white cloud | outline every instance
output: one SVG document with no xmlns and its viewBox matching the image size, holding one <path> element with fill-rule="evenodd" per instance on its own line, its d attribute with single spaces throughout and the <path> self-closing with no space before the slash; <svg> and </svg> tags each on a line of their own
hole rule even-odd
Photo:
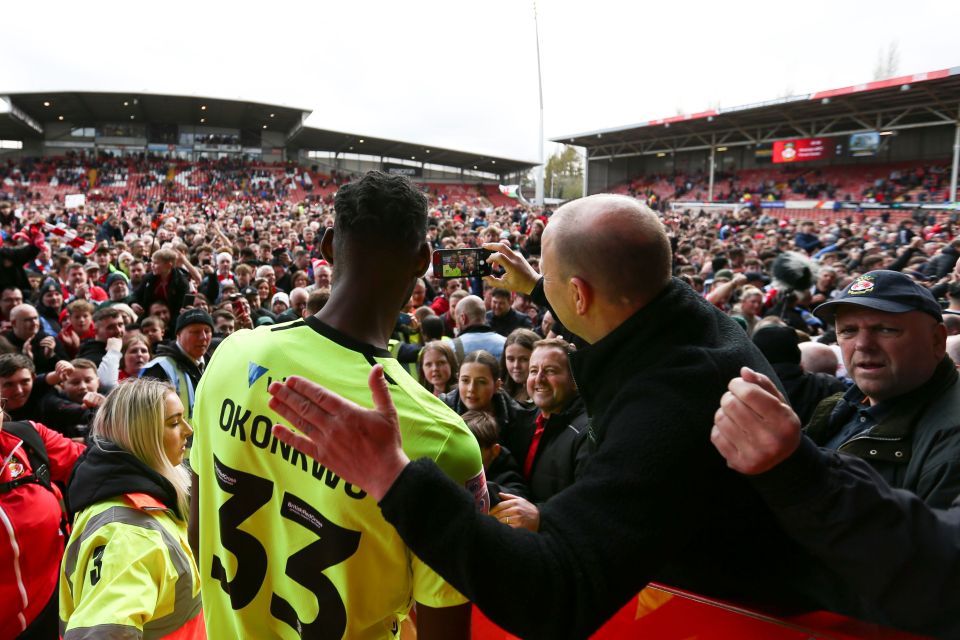
<svg viewBox="0 0 960 640">
<path fill-rule="evenodd" d="M 4 8 L 5 40 L 0 75 L 0 93 L 65 89 L 139 91 L 248 99 L 313 109 L 310 125 L 524 159 L 537 159 L 538 98 L 532 5 L 518 0 L 314 3 L 278 0 L 268 3 L 218 3 L 177 0 L 162 3 L 94 2 L 82 6 L 58 0 L 47 3 L 16 3 Z M 885 0 L 865 4 L 815 0 L 801 4 L 769 1 L 660 3 L 547 0 L 539 4 L 546 137 L 618 126 L 674 114 L 677 108 L 693 113 L 719 102 L 725 107 L 773 98 L 789 90 L 800 93 L 870 80 L 878 50 L 897 39 L 903 74 L 959 65 L 953 31 L 960 18 L 960 4 L 921 0 L 907 4 Z"/>
</svg>

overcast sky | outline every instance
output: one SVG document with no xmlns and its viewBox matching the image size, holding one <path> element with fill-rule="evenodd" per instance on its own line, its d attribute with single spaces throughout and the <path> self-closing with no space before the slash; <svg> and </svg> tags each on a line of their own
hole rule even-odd
<svg viewBox="0 0 960 640">
<path fill-rule="evenodd" d="M 181 94 L 246 99 L 312 109 L 309 125 L 527 160 L 538 158 L 538 94 L 533 8 L 529 0 L 458 0 L 303 2 L 284 1 L 223 3 L 171 0 L 156 3 L 51 1 L 4 3 L 0 69 L 0 91 L 95 90 Z M 878 52 L 897 41 L 900 75 L 960 65 L 956 31 L 960 18 L 960 1 L 938 0 L 850 2 L 817 0 L 802 2 L 644 2 L 620 0 L 543 0 L 538 3 L 546 138 L 619 126 L 716 106 L 727 107 L 872 80 Z"/>
</svg>

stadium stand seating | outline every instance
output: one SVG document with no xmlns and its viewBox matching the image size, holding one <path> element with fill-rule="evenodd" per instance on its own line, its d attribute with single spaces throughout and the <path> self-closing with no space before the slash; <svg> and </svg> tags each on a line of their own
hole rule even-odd
<svg viewBox="0 0 960 640">
<path fill-rule="evenodd" d="M 159 201 L 190 202 L 206 198 L 250 200 L 282 199 L 299 203 L 309 199 L 330 202 L 339 185 L 351 177 L 345 174 L 325 173 L 286 163 L 267 164 L 232 160 L 204 160 L 193 162 L 145 157 L 66 157 L 0 162 L 0 190 L 9 196 L 29 194 L 32 200 L 43 203 L 61 201 L 67 194 L 84 193 L 89 201 L 120 201 L 143 203 Z M 949 168 L 947 161 L 936 163 L 916 161 L 815 167 L 793 165 L 745 169 L 715 175 L 714 200 L 720 202 L 739 202 L 749 197 L 775 201 L 824 200 L 876 202 L 948 202 Z M 705 201 L 708 196 L 708 176 L 703 172 L 637 176 L 616 186 L 610 191 L 659 202 Z M 434 205 L 481 207 L 514 207 L 518 202 L 501 194 L 497 184 L 482 183 L 418 182 Z"/>
<path fill-rule="evenodd" d="M 498 185 L 483 184 L 484 196 L 494 207 L 511 207 L 516 206 L 517 201 L 510 198 L 502 194 L 499 189 Z"/>
</svg>

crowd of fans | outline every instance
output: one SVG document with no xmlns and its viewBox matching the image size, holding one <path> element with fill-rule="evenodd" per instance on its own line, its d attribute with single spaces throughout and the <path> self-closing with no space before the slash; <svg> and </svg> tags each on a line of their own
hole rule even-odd
<svg viewBox="0 0 960 640">
<path fill-rule="evenodd" d="M 234 199 L 225 204 L 212 194 L 198 203 L 130 203 L 100 202 L 67 211 L 60 205 L 14 200 L 0 204 L 4 260 L 0 321 L 4 330 L 0 349 L 29 356 L 39 381 L 59 364 L 88 356 L 92 341 L 102 346 L 89 360 L 99 367 L 105 353 L 126 355 L 126 342 L 106 352 L 103 348 L 109 338 L 133 338 L 146 321 L 151 333 L 150 356 L 163 340 L 173 340 L 180 312 L 195 307 L 214 314 L 214 348 L 227 327 L 242 328 L 299 316 L 318 305 L 333 273 L 319 253 L 319 238 L 333 222 L 333 207 L 324 201 L 300 202 Z M 838 218 L 829 223 L 780 219 L 753 208 L 734 213 L 690 210 L 660 213 L 674 241 L 675 274 L 739 321 L 750 334 L 769 315 L 810 337 L 832 339 L 826 326 L 809 312 L 815 305 L 835 295 L 858 274 L 881 268 L 903 271 L 945 301 L 953 288 L 952 264 L 960 254 L 953 217 L 918 215 L 893 221 L 876 218 Z M 466 352 L 459 341 L 479 344 L 499 359 L 503 345 L 491 346 L 486 334 L 508 336 L 516 329 L 533 329 L 543 338 L 563 335 L 561 326 L 551 330 L 552 316 L 526 298 L 486 288 L 477 280 L 442 280 L 428 276 L 411 304 L 411 321 L 398 322 L 398 340 L 408 343 L 428 317 L 437 316 L 441 334 L 454 339 L 460 361 Z M 484 209 L 449 200 L 432 207 L 429 240 L 435 248 L 477 247 L 485 242 L 504 242 L 535 258 L 539 255 L 539 239 L 550 213 L 524 207 Z M 818 275 L 806 288 L 771 282 L 773 260 L 787 251 L 804 255 Z M 68 246 L 62 237 L 42 231 L 41 223 L 64 223 L 97 247 L 90 256 Z M 224 176 L 198 164 L 192 171 L 210 185 L 224 182 Z M 61 174 L 66 169 L 44 160 L 23 173 Z M 451 307 L 469 293 L 481 301 L 463 305 L 465 325 Z M 111 308 L 122 312 L 122 322 L 104 315 Z M 504 365 L 495 377 L 512 386 Z M 266 176 L 247 171 L 251 182 Z M 30 416 L 49 423 L 48 414 Z M 522 384 L 516 396 L 526 400 Z M 225 162 L 218 171 L 233 171 Z"/>
<path fill-rule="evenodd" d="M 62 199 L 64 194 L 84 194 L 88 200 L 144 204 L 159 200 L 198 203 L 212 200 L 225 201 L 324 200 L 329 203 L 337 185 L 349 180 L 351 175 L 333 170 L 322 174 L 316 167 L 308 169 L 288 163 L 263 163 L 237 157 L 189 161 L 152 154 L 121 156 L 105 152 L 90 154 L 70 152 L 65 157 L 17 160 L 0 163 L 0 199 L 46 203 Z"/>
<path fill-rule="evenodd" d="M 714 177 L 714 200 L 718 202 L 742 202 L 757 198 L 766 201 L 805 200 L 838 200 L 846 202 L 889 203 L 931 203 L 949 201 L 949 165 L 917 162 L 882 165 L 844 165 L 821 167 L 803 167 L 793 166 L 733 171 L 716 171 Z M 703 201 L 707 200 L 709 177 L 705 171 L 679 172 L 669 174 L 643 175 L 616 189 L 652 204 L 667 201 Z"/>
<path fill-rule="evenodd" d="M 190 199 L 164 203 L 114 197 L 69 210 L 31 197 L 31 184 L 54 181 L 89 190 L 87 165 L 77 157 L 0 167 L 0 179 L 10 187 L 0 205 L 0 390 L 10 419 L 35 421 L 77 444 L 86 442 L 99 407 L 121 380 L 146 374 L 172 383 L 189 417 L 193 393 L 214 350 L 232 331 L 308 317 L 325 305 L 335 272 L 319 253 L 321 236 L 334 222 L 330 198 L 285 199 L 303 171 L 255 169 L 225 161 L 197 163 L 178 173 L 194 190 Z M 941 300 L 948 333 L 960 334 L 960 282 L 953 271 L 960 249 L 954 218 L 921 214 L 895 221 L 859 216 L 818 223 L 774 217 L 750 207 L 737 212 L 688 210 L 660 213 L 673 245 L 674 275 L 741 324 L 781 376 L 795 410 L 806 420 L 821 399 L 850 386 L 833 331 L 811 312 L 816 305 L 834 298 L 859 275 L 878 269 L 900 271 Z M 392 348 L 424 386 L 462 414 L 481 444 L 497 515 L 509 512 L 511 526 L 538 527 L 536 506 L 572 482 L 589 453 L 586 414 L 565 356 L 584 343 L 530 299 L 470 278 L 442 280 L 429 273 L 414 288 L 408 306 L 399 313 Z M 428 241 L 434 249 L 477 247 L 486 242 L 504 242 L 537 264 L 541 236 L 551 212 L 523 206 L 484 208 L 442 197 L 431 208 Z M 97 168 L 100 179 L 120 183 L 137 174 L 143 185 L 166 182 L 168 162 L 144 158 L 133 161 L 104 158 Z M 920 169 L 878 181 L 875 189 L 939 188 L 940 173 Z M 63 223 L 96 248 L 87 255 L 44 225 Z M 680 194 L 700 190 L 703 176 L 673 177 Z M 787 188 L 811 193 L 813 177 L 797 176 Z M 324 190 L 350 178 L 336 175 L 315 185 Z M 71 444 L 58 464 L 68 465 L 78 452 Z M 736 176 L 724 176 L 734 195 Z M 61 468 L 54 481 L 68 478 Z"/>
</svg>

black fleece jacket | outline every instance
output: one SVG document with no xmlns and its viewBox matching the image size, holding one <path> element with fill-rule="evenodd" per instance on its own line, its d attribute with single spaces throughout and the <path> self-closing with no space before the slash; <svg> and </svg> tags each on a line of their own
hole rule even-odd
<svg viewBox="0 0 960 640">
<path fill-rule="evenodd" d="M 76 464 L 68 486 L 68 502 L 71 522 L 79 511 L 97 502 L 130 493 L 144 493 L 156 499 L 172 510 L 177 517 L 183 519 L 178 510 L 176 492 L 170 482 L 135 456 L 108 440 L 97 440 L 88 447 Z"/>
<path fill-rule="evenodd" d="M 420 459 L 407 466 L 381 502 L 382 513 L 416 554 L 474 602 L 495 622 L 523 638 L 586 638 L 652 579 L 719 597 L 771 600 L 802 608 L 832 597 L 819 566 L 787 538 L 748 481 L 728 468 L 709 440 L 714 414 L 730 379 L 745 365 L 775 378 L 775 374 L 741 328 L 676 278 L 659 296 L 602 340 L 571 356 L 571 366 L 589 413 L 596 450 L 578 481 L 542 505 L 540 533 L 512 529 L 474 511 L 469 495 L 443 475 L 432 462 Z"/>
<path fill-rule="evenodd" d="M 766 473 L 750 478 L 789 531 L 819 558 L 829 563 L 858 596 L 856 616 L 939 638 L 960 638 L 960 620 L 955 604 L 960 601 L 960 497 L 949 510 L 932 510 L 914 493 L 890 487 L 866 460 L 819 448 L 808 438 L 804 438 L 799 448 L 789 458 Z"/>
</svg>

